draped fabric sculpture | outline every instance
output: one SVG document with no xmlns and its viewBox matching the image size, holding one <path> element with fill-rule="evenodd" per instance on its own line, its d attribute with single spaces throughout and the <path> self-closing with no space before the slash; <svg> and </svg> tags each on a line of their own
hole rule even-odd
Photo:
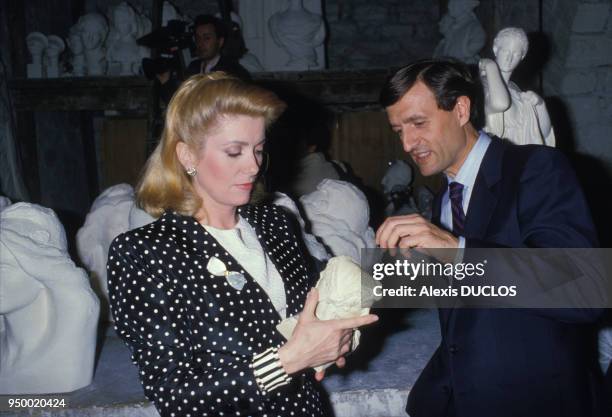
<svg viewBox="0 0 612 417">
<path fill-rule="evenodd" d="M 499 137 L 506 138 L 517 144 L 542 144 L 555 147 L 555 137 L 551 122 L 544 102 L 540 96 L 532 91 L 522 91 L 510 78 L 514 70 L 524 58 L 528 49 L 528 39 L 523 29 L 510 27 L 500 31 L 494 39 L 493 50 L 496 60 L 484 59 L 480 60 L 479 67 L 485 93 L 486 132 Z"/>
<path fill-rule="evenodd" d="M 470 64 L 478 62 L 478 54 L 485 44 L 486 36 L 484 29 L 473 11 L 479 5 L 479 1 L 475 0 L 449 0 L 448 5 L 448 12 L 442 18 L 439 24 L 440 32 L 444 36 L 435 49 L 433 57 L 453 57 Z"/>
<path fill-rule="evenodd" d="M 32 204 L 17 203 L 0 210 L 0 304 L 0 394 L 55 393 L 72 391 L 90 384 L 93 376 L 95 350 L 99 311 L 99 303 L 89 284 L 85 271 L 76 267 L 69 257 L 64 229 L 52 210 Z"/>
</svg>

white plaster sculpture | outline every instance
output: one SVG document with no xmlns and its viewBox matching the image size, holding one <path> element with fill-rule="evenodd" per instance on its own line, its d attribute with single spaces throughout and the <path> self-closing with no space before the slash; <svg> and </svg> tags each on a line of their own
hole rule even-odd
<svg viewBox="0 0 612 417">
<path fill-rule="evenodd" d="M 319 300 L 316 310 L 316 316 L 321 320 L 341 319 L 362 316 L 369 314 L 370 308 L 377 299 L 373 295 L 373 279 L 365 274 L 357 263 L 351 258 L 347 256 L 338 256 L 330 259 L 325 268 L 320 274 L 316 287 L 319 291 Z M 283 320 L 276 327 L 285 338 L 290 338 L 297 324 L 297 316 L 293 316 Z M 359 343 L 360 331 L 354 330 L 351 350 L 356 349 Z M 334 363 L 330 362 L 314 368 L 318 371 L 325 369 Z"/>
<path fill-rule="evenodd" d="M 0 289 L 0 342 L 0 394 L 32 394 L 69 392 L 91 384 L 93 373 L 99 310 L 99 303 L 89 284 L 85 271 L 75 266 L 68 255 L 66 237 L 63 227 L 51 209 L 27 203 L 17 203 L 6 208 L 0 212 Z"/>
<path fill-rule="evenodd" d="M 102 315 L 112 321 L 109 309 L 109 302 L 106 266 L 108 255 L 108 250 L 113 239 L 120 234 L 129 230 L 129 220 L 130 212 L 134 204 L 134 189 L 128 184 L 120 184 L 110 187 L 97 197 L 86 217 L 84 225 L 77 231 L 76 241 L 79 257 L 89 272 L 91 279 L 92 287 L 102 302 Z"/>
<path fill-rule="evenodd" d="M 110 9 L 109 17 L 111 22 L 111 28 L 106 45 L 107 51 L 107 59 L 109 66 L 108 74 L 113 75 L 127 76 L 138 74 L 141 66 L 141 61 L 143 57 L 141 48 L 136 42 L 139 32 L 139 19 L 134 9 L 127 2 L 123 2 Z"/>
<path fill-rule="evenodd" d="M 470 64 L 478 62 L 478 53 L 484 47 L 486 39 L 486 34 L 483 27 L 473 11 L 480 3 L 476 0 L 449 0 L 447 14 L 443 16 L 439 24 L 440 31 L 444 38 L 438 44 L 433 54 L 434 57 L 453 57 Z"/>
<path fill-rule="evenodd" d="M 302 233 L 303 238 L 310 255 L 321 261 L 325 261 L 330 258 L 330 256 L 324 246 L 318 241 L 314 235 L 306 232 L 306 226 L 304 221 L 295 202 L 290 197 L 285 194 L 277 191 L 274 195 L 274 199 L 273 203 L 285 208 L 294 215 L 298 222 Z"/>
<path fill-rule="evenodd" d="M 344 255 L 349 256 L 357 263 L 361 263 L 361 248 L 375 248 L 375 235 L 373 229 L 368 226 L 369 218 L 369 207 L 366 197 L 357 187 L 344 181 L 325 179 L 318 184 L 317 190 L 301 197 L 300 199 L 305 215 L 311 226 L 311 232 L 321 240 L 332 251 L 334 256 Z"/>
<path fill-rule="evenodd" d="M 47 39 L 48 39 L 48 43 L 47 47 L 45 51 L 45 69 L 47 78 L 56 78 L 61 75 L 59 65 L 59 55 L 66 49 L 66 45 L 63 39 L 58 36 L 54 35 L 49 35 Z"/>
<path fill-rule="evenodd" d="M 78 25 L 75 25 L 70 29 L 67 42 L 69 50 L 71 51 L 71 56 L 70 63 L 72 68 L 71 75 L 77 77 L 85 75 L 85 69 L 86 65 L 85 63 L 84 46 L 79 29 Z"/>
<path fill-rule="evenodd" d="M 282 12 L 277 13 L 270 17 L 268 24 L 270 33 L 274 41 L 287 52 L 289 58 L 285 65 L 285 70 L 300 70 L 319 69 L 324 67 L 317 61 L 317 54 L 315 48 L 324 43 L 326 33 L 325 24 L 321 15 L 313 13 L 305 9 L 303 4 L 303 0 L 289 0 L 288 7 Z"/>
<path fill-rule="evenodd" d="M 27 78 L 45 78 L 46 76 L 44 69 L 43 57 L 48 44 L 48 40 L 46 36 L 39 32 L 33 32 L 27 35 L 26 40 L 27 47 L 32 57 L 32 62 L 27 65 Z"/>
<path fill-rule="evenodd" d="M 528 48 L 528 39 L 523 29 L 510 27 L 501 30 L 494 39 L 493 50 L 496 58 L 496 62 L 489 59 L 480 60 L 479 67 L 485 94 L 486 131 L 491 134 L 508 139 L 517 144 L 541 144 L 555 147 L 555 134 L 545 104 L 541 97 L 533 91 L 522 91 L 510 78 L 514 70 L 526 55 Z"/>
<path fill-rule="evenodd" d="M 141 209 L 134 203 L 129 212 L 129 230 L 135 229 L 148 224 L 156 220 L 155 218 L 151 216 L 145 211 Z"/>
<path fill-rule="evenodd" d="M 86 67 L 86 74 L 90 76 L 102 75 L 106 74 L 107 69 L 106 52 L 104 48 L 104 43 L 108 34 L 108 25 L 104 16 L 97 13 L 90 13 L 80 17 L 77 23 L 77 27 L 83 43 Z"/>
<path fill-rule="evenodd" d="M 12 204 L 11 200 L 7 197 L 3 196 L 0 196 L 0 211 L 1 211 Z"/>
<path fill-rule="evenodd" d="M 391 163 L 382 179 L 381 183 L 385 197 L 388 203 L 385 209 L 385 216 L 394 216 L 410 214 L 420 212 L 412 195 L 412 189 L 411 185 L 413 180 L 413 171 L 411 166 L 404 160 L 396 160 Z"/>
<path fill-rule="evenodd" d="M 246 69 L 249 73 L 256 72 L 260 72 L 264 71 L 264 68 L 260 62 L 257 56 L 250 52 L 246 47 L 246 43 L 244 43 L 244 48 L 247 50 L 243 54 L 239 59 L 239 64 Z M 242 30 L 243 24 L 241 17 L 236 13 L 232 11 L 230 15 L 232 21 L 238 28 L 243 39 L 241 40 L 244 42 L 244 38 Z M 222 15 L 216 12 L 215 17 L 222 19 Z"/>
<path fill-rule="evenodd" d="M 598 330 L 598 341 L 599 361 L 602 372 L 605 374 L 609 367 L 612 366 L 612 327 L 604 327 Z"/>
</svg>

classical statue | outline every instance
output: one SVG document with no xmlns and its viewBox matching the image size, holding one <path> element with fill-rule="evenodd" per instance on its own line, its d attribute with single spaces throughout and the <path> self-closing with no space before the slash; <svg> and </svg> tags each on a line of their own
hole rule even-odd
<svg viewBox="0 0 612 417">
<path fill-rule="evenodd" d="M 478 62 L 478 54 L 485 44 L 486 36 L 484 29 L 473 11 L 480 3 L 476 0 L 449 0 L 448 5 L 448 12 L 444 15 L 439 23 L 439 29 L 444 38 L 438 43 L 433 55 L 435 57 L 453 57 L 470 64 Z"/>
<path fill-rule="evenodd" d="M 510 78 L 514 70 L 526 55 L 528 48 L 528 39 L 523 29 L 510 27 L 500 31 L 494 39 L 493 50 L 496 60 L 484 59 L 480 60 L 479 67 L 485 94 L 486 131 L 491 134 L 508 139 L 517 144 L 541 144 L 555 147 L 555 137 L 551 122 L 543 99 L 533 91 L 522 91 Z"/>
<path fill-rule="evenodd" d="M 63 227 L 51 209 L 27 203 L 17 203 L 0 210 L 0 394 L 29 394 L 70 392 L 90 384 L 93 376 L 99 309 L 99 303 L 89 284 L 85 271 L 75 266 L 68 255 L 66 237 Z"/>
<path fill-rule="evenodd" d="M 268 24 L 270 33 L 275 43 L 286 51 L 289 57 L 284 69 L 289 70 L 305 70 L 323 68 L 323 63 L 318 62 L 317 57 L 316 48 L 324 42 L 326 33 L 325 23 L 321 15 L 313 13 L 305 9 L 303 4 L 303 0 L 289 0 L 288 7 L 283 11 L 276 13 L 270 17 Z"/>
<path fill-rule="evenodd" d="M 84 48 L 84 52 L 86 65 L 86 75 L 102 75 L 106 74 L 107 68 L 106 53 L 104 47 L 104 43 L 108 34 L 108 25 L 104 16 L 97 13 L 90 13 L 80 17 L 77 23 L 77 27 L 81 37 Z"/>
<path fill-rule="evenodd" d="M 300 199 L 306 218 L 310 222 L 312 234 L 319 238 L 332 251 L 334 256 L 344 255 L 349 256 L 358 263 L 361 261 L 361 248 L 375 248 L 375 237 L 373 229 L 368 225 L 369 219 L 369 206 L 365 195 L 355 186 L 347 182 L 337 180 L 325 179 L 318 184 L 314 192 L 304 195 Z"/>
<path fill-rule="evenodd" d="M 32 62 L 27 65 L 27 74 L 28 78 L 44 78 L 45 76 L 43 61 L 43 57 L 48 44 L 48 39 L 42 32 L 32 32 L 27 35 L 26 42 L 27 47 L 32 57 Z"/>
<path fill-rule="evenodd" d="M 70 63 L 72 68 L 71 75 L 76 77 L 85 75 L 85 69 L 86 67 L 84 51 L 84 45 L 79 30 L 78 25 L 75 25 L 70 29 L 67 41 L 68 47 L 71 53 Z"/>
<path fill-rule="evenodd" d="M 135 197 L 133 188 L 128 184 L 119 184 L 110 187 L 98 196 L 92 205 L 83 225 L 77 233 L 76 240 L 79 257 L 89 272 L 93 289 L 101 300 L 103 317 L 111 321 L 109 306 L 106 266 L 110 244 L 115 237 L 124 232 L 130 230 L 129 220 L 131 211 L 134 206 Z"/>
<path fill-rule="evenodd" d="M 139 31 L 139 18 L 134 9 L 127 2 L 122 2 L 110 10 L 111 28 L 107 42 L 107 59 L 109 63 L 109 73 L 113 75 L 118 75 L 125 76 L 138 74 L 143 56 L 141 48 L 136 41 Z"/>
<path fill-rule="evenodd" d="M 62 75 L 59 66 L 59 55 L 66 49 L 66 45 L 63 39 L 58 36 L 54 35 L 49 35 L 47 39 L 48 39 L 48 44 L 45 53 L 44 59 L 46 74 L 47 78 L 56 78 Z"/>
</svg>

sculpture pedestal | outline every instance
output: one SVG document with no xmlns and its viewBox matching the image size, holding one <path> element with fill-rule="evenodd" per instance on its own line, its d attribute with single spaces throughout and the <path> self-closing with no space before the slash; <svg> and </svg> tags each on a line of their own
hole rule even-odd
<svg viewBox="0 0 612 417">
<path fill-rule="evenodd" d="M 337 417 L 405 417 L 405 407 L 408 394 L 416 379 L 440 342 L 438 318 L 436 310 L 389 310 L 378 311 L 382 318 L 375 327 L 363 331 L 361 348 L 347 358 L 347 366 L 342 371 L 332 367 L 322 384 L 330 395 L 330 401 Z M 61 409 L 45 409 L 43 414 L 47 417 L 74 417 L 86 415 L 90 417 L 159 417 L 155 407 L 144 396 L 138 377 L 137 368 L 131 363 L 128 349 L 115 334 L 113 329 L 109 329 L 103 343 L 93 382 L 90 386 L 66 395 L 68 407 Z M 33 409 L 4 413 L 3 417 L 20 417 L 31 416 Z"/>
</svg>

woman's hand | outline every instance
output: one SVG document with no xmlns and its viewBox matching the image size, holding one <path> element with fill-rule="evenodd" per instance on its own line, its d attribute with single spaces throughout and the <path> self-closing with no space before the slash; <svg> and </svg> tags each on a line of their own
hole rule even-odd
<svg viewBox="0 0 612 417">
<path fill-rule="evenodd" d="M 278 354 L 283 367 L 288 374 L 292 374 L 307 368 L 318 366 L 326 363 L 336 361 L 350 350 L 353 329 L 378 321 L 378 316 L 372 314 L 355 318 L 331 320 L 319 320 L 315 314 L 318 301 L 318 290 L 314 288 L 308 294 L 303 310 L 299 316 L 298 322 L 291 337 L 286 344 L 279 349 Z"/>
</svg>

